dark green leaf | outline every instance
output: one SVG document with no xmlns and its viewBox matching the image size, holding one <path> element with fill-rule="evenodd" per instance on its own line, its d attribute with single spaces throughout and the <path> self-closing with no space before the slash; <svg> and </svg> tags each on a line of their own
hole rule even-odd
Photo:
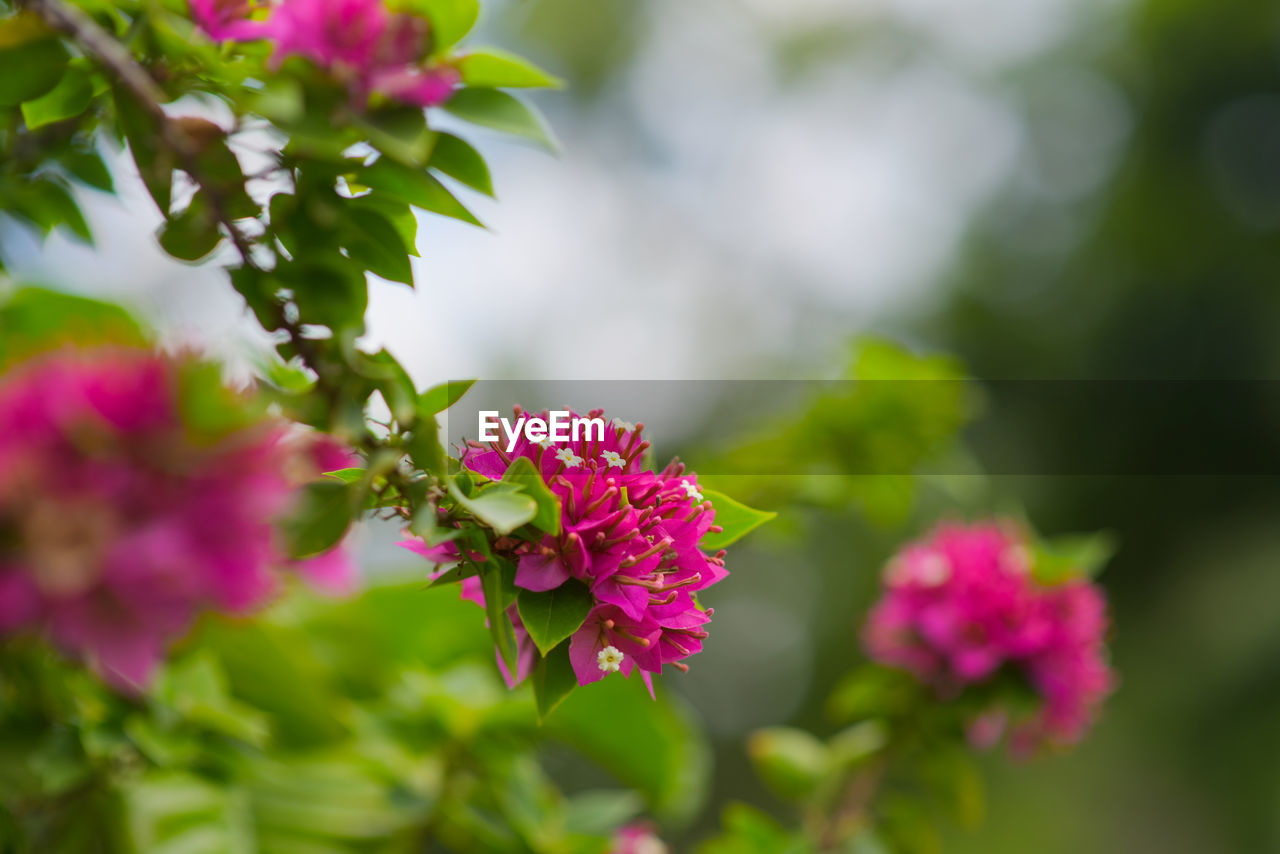
<svg viewBox="0 0 1280 854">
<path fill-rule="evenodd" d="M 69 54 L 61 41 L 50 36 L 48 30 L 33 13 L 24 13 L 0 20 L 0 105 L 13 105 L 42 96 L 56 86 L 66 70 Z"/>
<path fill-rule="evenodd" d="M 718 533 L 708 533 L 700 542 L 701 547 L 710 551 L 717 551 L 730 545 L 761 525 L 775 518 L 777 514 L 772 512 L 756 510 L 713 490 L 703 489 L 704 498 L 712 503 L 715 513 L 714 523 L 724 529 Z"/>
<path fill-rule="evenodd" d="M 176 165 L 172 152 L 160 144 L 161 128 L 159 118 L 143 105 L 127 90 L 118 86 L 113 93 L 120 124 L 139 172 L 149 192 L 164 215 L 168 216 L 170 206 L 173 172 Z"/>
<path fill-rule="evenodd" d="M 502 558 L 493 557 L 480 567 L 480 577 L 491 635 L 498 650 L 510 673 L 515 673 L 517 669 L 517 651 L 512 624 L 505 613 L 514 592 L 514 567 Z"/>
<path fill-rule="evenodd" d="M 363 329 L 363 315 L 367 308 L 367 285 L 363 271 L 342 256 L 335 254 L 326 256 L 319 251 L 296 262 L 282 265 L 277 273 L 283 284 L 292 290 L 303 323 L 324 325 L 335 331 Z"/>
<path fill-rule="evenodd" d="M 59 160 L 70 174 L 79 181 L 93 188 L 107 192 L 114 192 L 114 184 L 112 176 L 104 161 L 96 150 L 84 151 L 77 151 L 73 150 L 63 155 Z"/>
<path fill-rule="evenodd" d="M 217 221 L 204 193 L 200 191 L 195 194 L 187 208 L 174 216 L 160 226 L 157 235 L 160 243 L 167 253 L 175 258 L 190 262 L 197 262 L 213 251 L 223 239 Z"/>
<path fill-rule="evenodd" d="M 323 480 L 308 484 L 302 491 L 298 506 L 281 525 L 289 556 L 298 559 L 317 555 L 336 545 L 342 538 L 350 524 L 352 516 L 350 487 L 345 483 L 332 480 Z"/>
<path fill-rule="evenodd" d="M 567 644 L 552 650 L 548 655 L 538 659 L 531 677 L 534 691 L 537 710 L 540 720 L 545 720 L 570 694 L 577 685 L 577 679 L 569 657 Z"/>
<path fill-rule="evenodd" d="M 539 113 L 531 106 L 504 92 L 492 89 L 474 88 L 465 88 L 456 93 L 444 107 L 447 111 L 471 123 L 527 139 L 553 153 L 558 146 Z"/>
<path fill-rule="evenodd" d="M 408 251 L 397 229 L 382 215 L 368 208 L 352 207 L 349 213 L 349 219 L 345 226 L 343 244 L 352 260 L 361 265 L 370 272 L 389 280 L 413 286 L 413 274 Z"/>
<path fill-rule="evenodd" d="M 535 87 L 558 87 L 562 85 L 562 81 L 540 69 L 524 58 L 492 47 L 469 51 L 457 61 L 456 65 L 465 86 L 495 88 Z"/>
<path fill-rule="evenodd" d="M 476 149 L 459 137 L 442 132 L 436 142 L 429 164 L 433 168 L 467 186 L 491 197 L 494 195 L 491 178 L 487 165 Z"/>
<path fill-rule="evenodd" d="M 521 589 L 517 601 L 517 606 L 521 619 L 540 652 L 546 654 L 580 628 L 594 606 L 594 599 L 589 589 L 583 583 L 571 578 L 559 587 L 549 591 L 539 592 Z"/>
<path fill-rule="evenodd" d="M 454 218 L 475 225 L 482 225 L 435 177 L 425 170 L 411 168 L 384 157 L 359 172 L 359 181 L 378 193 L 382 193 L 425 210 Z"/>
<path fill-rule="evenodd" d="M 22 102 L 21 108 L 24 120 L 28 128 L 34 129 L 80 115 L 88 108 L 93 96 L 92 85 L 88 74 L 80 69 L 70 68 L 62 77 L 55 87 L 40 97 Z"/>
</svg>

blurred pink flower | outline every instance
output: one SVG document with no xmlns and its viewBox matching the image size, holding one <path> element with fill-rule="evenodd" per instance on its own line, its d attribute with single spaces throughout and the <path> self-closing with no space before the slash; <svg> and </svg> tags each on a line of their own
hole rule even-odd
<svg viewBox="0 0 1280 854">
<path fill-rule="evenodd" d="M 259 4 L 254 3 L 249 0 L 189 0 L 192 19 L 215 41 L 247 41 L 265 38 L 269 34 L 262 20 L 255 20 L 250 17 Z"/>
<path fill-rule="evenodd" d="M 290 568 L 329 592 L 343 592 L 352 586 L 352 568 L 340 551 L 332 551 L 301 562 L 289 562 L 275 540 L 273 521 L 288 510 L 296 488 L 298 456 L 313 457 L 319 445 L 288 438 L 285 430 L 266 422 L 212 438 L 182 420 L 180 377 L 184 360 L 124 349 L 52 354 L 20 366 L 0 381 L 0 634 L 32 630 L 45 633 L 63 648 L 87 661 L 117 687 L 136 689 L 147 684 L 169 641 L 182 634 L 201 610 L 243 612 L 262 604 L 277 586 L 276 569 Z"/>
<path fill-rule="evenodd" d="M 434 106 L 447 102 L 462 79 L 455 67 L 427 62 L 430 28 L 429 20 L 421 16 L 389 11 L 383 0 L 277 0 L 263 5 L 269 10 L 265 19 L 250 19 L 257 5 L 245 0 L 190 0 L 192 18 L 215 41 L 241 41 L 268 39 L 274 43 L 274 59 L 278 63 L 290 55 L 305 57 L 351 88 L 353 97 L 363 101 L 376 94 L 421 107 Z"/>
<path fill-rule="evenodd" d="M 668 854 L 670 849 L 644 824 L 632 824 L 619 829 L 615 834 L 609 854 Z"/>
<path fill-rule="evenodd" d="M 532 591 L 548 591 L 574 578 L 589 587 L 596 604 L 583 626 L 570 638 L 570 658 L 580 685 L 590 684 L 616 671 L 627 677 L 637 669 L 652 691 L 651 678 L 667 664 L 687 671 L 684 659 L 700 651 L 712 610 L 702 608 L 695 595 L 726 576 L 722 552 L 714 556 L 703 553 L 697 544 L 713 527 L 715 511 L 698 490 L 696 476 L 675 462 L 658 472 L 643 470 L 642 456 L 649 446 L 641 437 L 644 426 L 615 421 L 605 428 L 603 439 L 537 443 L 520 436 L 510 453 L 495 444 L 470 443 L 463 456 L 464 467 L 492 479 L 501 480 L 516 457 L 527 458 L 561 504 L 561 532 L 534 543 L 510 540 L 504 554 L 516 564 L 515 586 Z M 459 552 L 450 544 L 431 549 L 412 539 L 405 546 L 439 563 L 456 560 Z M 588 417 L 603 417 L 598 409 Z M 516 419 L 526 415 L 517 407 Z"/>
<path fill-rule="evenodd" d="M 1012 526 L 987 523 L 970 526 L 942 525 L 926 540 L 907 546 L 890 564 L 885 575 L 885 593 L 870 615 L 862 635 L 867 652 L 875 661 L 909 670 L 948 694 L 993 678 L 1002 669 L 1012 667 L 1042 699 L 1035 718 L 1017 723 L 1014 742 L 1075 741 L 1087 729 L 1099 704 L 1113 687 L 1114 677 L 1106 661 L 1105 635 L 1108 625 L 1105 601 L 1098 587 L 1080 578 L 1051 588 L 1037 583 L 1030 572 L 1028 548 Z M 970 732 L 976 745 L 995 742 L 1004 728 L 1004 710 L 992 709 L 976 720 Z"/>
</svg>

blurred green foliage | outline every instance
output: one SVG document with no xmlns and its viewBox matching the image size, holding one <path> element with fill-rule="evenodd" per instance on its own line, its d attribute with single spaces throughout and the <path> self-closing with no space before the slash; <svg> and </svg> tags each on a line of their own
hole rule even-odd
<svg viewBox="0 0 1280 854">
<path fill-rule="evenodd" d="M 705 744 L 685 709 L 667 697 L 653 702 L 639 684 L 614 679 L 571 697 L 540 727 L 528 688 L 508 692 L 493 665 L 492 645 L 474 606 L 458 601 L 453 590 L 426 590 L 416 583 L 378 587 L 351 601 L 335 602 L 296 592 L 253 621 L 209 617 L 167 665 L 153 690 L 141 698 L 119 697 L 42 646 L 7 644 L 0 663 L 0 731 L 4 736 L 0 781 L 0 847 L 12 851 L 279 852 L 393 851 L 604 852 L 614 828 L 644 809 L 667 821 L 687 820 L 698 809 L 709 776 Z M 539 753 L 555 744 L 601 763 L 622 787 L 561 794 L 539 767 Z"/>
</svg>

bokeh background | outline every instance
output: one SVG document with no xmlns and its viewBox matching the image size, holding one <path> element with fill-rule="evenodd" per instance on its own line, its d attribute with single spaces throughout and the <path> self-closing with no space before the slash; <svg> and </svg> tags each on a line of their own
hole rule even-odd
<svg viewBox="0 0 1280 854">
<path fill-rule="evenodd" d="M 667 680 L 710 729 L 717 764 L 707 805 L 677 839 L 684 845 L 708 833 L 723 802 L 744 797 L 787 815 L 752 779 L 741 748 L 752 727 L 789 721 L 823 730 L 822 700 L 858 657 L 854 635 L 886 554 L 938 514 L 1016 508 L 1047 534 L 1108 528 L 1123 545 L 1102 579 L 1115 605 L 1115 662 L 1124 680 L 1092 737 L 1073 753 L 1014 766 L 998 754 L 987 759 L 992 786 L 985 825 L 949 835 L 948 852 L 1147 852 L 1199 854 L 1280 851 L 1280 394 L 1280 17 L 1280 7 L 1255 0 L 521 0 L 490 7 L 483 40 L 524 51 L 567 79 L 568 90 L 539 97 L 563 145 L 560 156 L 489 142 L 500 200 L 468 199 L 491 230 L 424 218 L 414 290 L 381 282 L 372 289 L 370 337 L 391 347 L 422 385 L 447 378 L 636 380 L 827 379 L 849 375 L 851 342 L 869 332 L 952 357 L 978 380 L 1185 380 L 1177 405 L 1146 414 L 1061 404 L 996 381 L 987 385 L 960 448 L 945 437 L 920 449 L 950 476 L 918 476 L 908 500 L 864 484 L 807 499 L 756 482 L 757 506 L 793 506 L 792 517 L 734 551 L 733 576 L 717 590 L 713 639 L 688 678 Z M 159 214 L 122 175 L 120 199 L 93 199 L 87 210 L 100 242 L 93 251 L 55 236 L 44 244 L 13 230 L 6 263 L 19 277 L 115 295 L 136 305 L 174 341 L 196 340 L 244 370 L 265 343 L 216 272 L 168 262 L 149 236 Z M 724 423 L 758 424 L 762 412 L 736 399 L 735 383 L 699 383 L 684 418 L 659 437 L 661 452 L 718 461 Z M 367 572 L 410 571 L 384 531 L 365 531 Z M 1177 464 L 1190 438 L 1202 452 L 1192 467 Z M 1129 463 L 1107 472 L 1089 464 L 1100 457 Z"/>
</svg>

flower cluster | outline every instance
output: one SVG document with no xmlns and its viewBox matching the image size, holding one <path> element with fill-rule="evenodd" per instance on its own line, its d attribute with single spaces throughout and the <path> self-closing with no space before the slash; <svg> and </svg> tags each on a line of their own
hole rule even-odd
<svg viewBox="0 0 1280 854">
<path fill-rule="evenodd" d="M 300 482 L 349 463 L 349 455 L 310 436 L 298 438 L 267 422 L 212 437 L 185 422 L 180 401 L 185 360 L 166 359 L 143 350 L 121 350 L 55 353 L 18 367 L 0 382 L 0 636 L 22 631 L 41 631 L 66 650 L 82 657 L 118 688 L 137 688 L 147 684 L 169 641 L 182 633 L 200 610 L 211 608 L 241 613 L 262 603 L 277 585 L 276 570 L 290 565 L 275 541 L 273 521 L 288 509 Z M 353 576 L 341 551 L 335 550 L 291 566 L 323 590 L 343 592 Z"/>
<path fill-rule="evenodd" d="M 697 477 L 675 461 L 660 471 L 644 470 L 642 458 L 649 445 L 641 436 L 644 427 L 614 419 L 599 437 L 556 443 L 519 438 L 509 453 L 497 444 L 470 443 L 461 460 L 470 471 L 500 481 L 516 458 L 528 458 L 561 506 L 561 532 L 536 541 L 499 541 L 497 550 L 516 564 L 515 585 L 525 591 L 549 591 L 573 579 L 588 585 L 595 604 L 583 624 L 569 639 L 569 655 L 579 683 L 585 685 L 618 671 L 627 677 L 637 668 L 646 683 L 667 664 L 687 671 L 684 659 L 700 651 L 712 611 L 701 607 L 695 595 L 726 576 L 722 552 L 711 557 L 697 547 L 703 536 L 714 529 L 714 509 L 698 490 Z M 536 652 L 514 606 L 508 611 L 519 642 L 520 657 L 518 673 L 507 675 L 512 684 L 523 679 L 534 665 Z M 450 543 L 433 549 L 413 540 L 405 545 L 435 561 L 457 560 L 458 552 Z M 464 597 L 483 601 L 475 578 L 464 587 Z M 603 418 L 598 409 L 588 417 Z"/>
<path fill-rule="evenodd" d="M 1105 600 L 1099 589 L 1084 578 L 1053 586 L 1042 586 L 1032 577 L 1029 550 L 1013 526 L 989 523 L 970 526 L 942 525 L 927 540 L 908 546 L 890 564 L 885 574 L 885 595 L 870 613 L 863 640 L 870 656 L 881 663 L 910 670 L 922 680 L 950 693 L 989 680 L 1004 668 L 1012 668 L 1042 699 L 1035 718 L 1020 722 L 1014 732 L 1015 744 L 1030 745 L 1046 740 L 1069 742 L 1078 739 L 1088 726 L 1098 705 L 1111 689 L 1114 677 L 1106 661 L 1104 638 L 1108 623 Z M 970 734 L 975 741 L 990 743 L 1001 737 L 1007 712 L 999 708 L 980 717 Z"/>
<path fill-rule="evenodd" d="M 258 4 L 245 0 L 190 0 L 192 16 L 199 26 L 215 41 L 273 41 L 275 61 L 294 55 L 307 58 L 349 86 L 356 97 L 363 100 L 376 93 L 413 105 L 436 106 L 449 99 L 461 78 L 455 67 L 429 62 L 430 28 L 427 18 L 388 10 L 381 0 L 278 0 Z"/>
</svg>

